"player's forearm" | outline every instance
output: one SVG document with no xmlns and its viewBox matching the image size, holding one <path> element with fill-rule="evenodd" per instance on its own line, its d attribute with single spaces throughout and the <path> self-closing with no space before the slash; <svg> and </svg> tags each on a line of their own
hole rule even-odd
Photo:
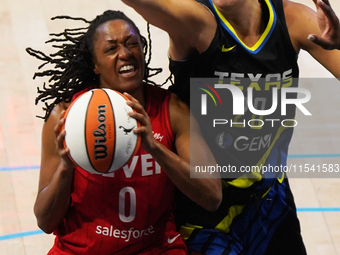
<svg viewBox="0 0 340 255">
<path fill-rule="evenodd" d="M 122 2 L 129 6 L 133 8 L 138 12 L 146 12 L 148 9 L 151 17 L 151 12 L 155 10 L 161 10 L 162 6 L 165 6 L 166 2 L 170 2 L 167 0 L 122 0 Z"/>
<path fill-rule="evenodd" d="M 201 178 L 191 178 L 190 171 L 194 171 L 194 166 L 191 166 L 190 163 L 185 161 L 181 157 L 167 149 L 166 147 L 161 144 L 157 142 L 156 146 L 150 151 L 151 154 L 157 162 L 162 168 L 173 182 L 178 188 L 182 192 L 192 200 L 201 206 L 205 209 L 210 211 L 214 211 L 218 208 L 220 204 L 222 199 L 221 182 L 219 178 L 213 178 L 210 174 L 206 173 L 206 176 L 200 176 Z"/>
<path fill-rule="evenodd" d="M 163 29 L 164 29 L 165 22 L 163 22 L 164 18 L 166 18 L 166 11 L 162 11 L 164 10 L 166 5 L 166 1 L 160 0 L 122 0 L 124 3 L 131 7 L 137 12 L 141 15 L 142 15 L 145 20 L 154 25 Z M 163 20 L 162 18 L 163 15 Z"/>
<path fill-rule="evenodd" d="M 187 13 L 186 10 L 190 10 L 193 0 L 188 1 L 188 0 L 175 1 L 171 0 L 123 0 L 121 1 L 133 8 L 137 12 L 148 22 L 153 25 L 163 30 L 169 34 L 171 38 L 186 37 L 188 41 L 189 32 L 187 27 L 189 23 L 185 18 Z"/>
<path fill-rule="evenodd" d="M 66 213 L 70 203 L 71 186 L 73 179 L 73 171 L 67 171 L 60 166 L 59 166 L 50 183 L 50 184 L 40 191 L 37 197 L 34 207 L 34 212 L 37 219 L 38 226 L 46 233 L 52 233 L 57 227 L 64 217 Z"/>
</svg>

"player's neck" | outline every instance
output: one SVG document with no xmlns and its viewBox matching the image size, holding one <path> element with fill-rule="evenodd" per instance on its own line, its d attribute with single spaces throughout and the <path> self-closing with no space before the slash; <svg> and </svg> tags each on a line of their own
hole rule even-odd
<svg viewBox="0 0 340 255">
<path fill-rule="evenodd" d="M 231 6 L 226 6 L 220 11 L 232 26 L 240 38 L 244 43 L 250 47 L 254 45 L 258 40 L 261 36 L 265 29 L 267 20 L 263 18 L 262 12 L 263 13 L 261 4 L 257 1 L 251 0 L 247 0 L 243 1 L 236 1 L 240 4 L 235 3 Z"/>
<path fill-rule="evenodd" d="M 141 85 L 140 89 L 139 89 L 135 91 L 133 92 L 135 93 L 131 93 L 132 96 L 138 100 L 140 104 L 144 107 L 146 106 L 146 102 L 147 94 L 146 96 L 147 90 L 145 87 L 146 85 L 144 84 L 142 85 Z"/>
</svg>

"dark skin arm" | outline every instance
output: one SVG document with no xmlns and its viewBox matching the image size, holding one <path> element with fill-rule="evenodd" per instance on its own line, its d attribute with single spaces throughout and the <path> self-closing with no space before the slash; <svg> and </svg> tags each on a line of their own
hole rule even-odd
<svg viewBox="0 0 340 255">
<path fill-rule="evenodd" d="M 201 135 L 197 123 L 192 117 L 186 104 L 181 101 L 173 94 L 170 100 L 170 116 L 172 128 L 175 136 L 175 145 L 177 154 L 168 149 L 153 137 L 151 126 L 148 115 L 138 101 L 131 96 L 126 94 L 131 101 L 127 103 L 137 111 L 130 113 L 130 116 L 135 118 L 141 122 L 142 127 L 134 129 L 135 133 L 142 135 L 142 145 L 144 150 L 150 153 L 177 187 L 187 196 L 205 209 L 211 211 L 215 211 L 220 205 L 222 198 L 222 190 L 220 178 L 217 174 L 213 175 L 209 173 L 200 173 L 200 178 L 192 178 L 189 171 L 194 171 L 194 165 L 216 165 L 216 162 L 210 150 Z M 192 151 L 192 155 L 196 155 L 190 158 L 190 147 Z"/>
<path fill-rule="evenodd" d="M 63 148 L 63 142 L 65 135 L 65 131 L 61 132 L 62 125 L 64 124 L 63 113 L 66 108 L 66 104 L 61 103 L 54 108 L 51 114 L 43 126 L 42 135 L 42 146 L 41 163 L 38 193 L 34 207 L 34 212 L 37 219 L 38 226 L 46 233 L 52 233 L 64 217 L 70 202 L 71 186 L 73 179 L 74 165 L 68 156 L 69 150 Z"/>
<path fill-rule="evenodd" d="M 65 131 L 61 131 L 64 123 L 63 115 L 68 105 L 61 103 L 54 108 L 47 121 L 44 123 L 42 133 L 42 147 L 41 164 L 38 193 L 34 207 L 34 212 L 39 226 L 45 233 L 52 233 L 62 221 L 67 211 L 70 204 L 72 186 L 75 164 L 69 159 L 69 148 L 64 148 L 63 143 L 65 136 Z M 150 152 L 155 158 L 174 183 L 187 195 L 206 209 L 213 211 L 217 209 L 222 199 L 221 184 L 219 178 L 213 179 L 209 175 L 207 179 L 190 179 L 189 148 L 190 143 L 188 130 L 190 126 L 189 122 L 190 116 L 189 111 L 184 103 L 178 103 L 178 99 L 171 98 L 171 121 L 184 124 L 174 125 L 173 127 L 176 138 L 176 147 L 180 154 L 178 155 L 172 152 L 162 145 L 153 137 L 149 118 L 144 109 L 137 100 L 129 96 L 133 102 L 128 102 L 139 112 L 130 114 L 142 122 L 142 126 L 135 131 L 143 136 L 142 145 L 146 151 Z M 203 145 L 197 153 L 201 153 L 199 159 L 209 164 L 215 164 L 214 158 L 209 153 Z M 201 139 L 197 134 L 197 143 Z M 182 121 L 177 121 L 179 117 Z"/>
</svg>

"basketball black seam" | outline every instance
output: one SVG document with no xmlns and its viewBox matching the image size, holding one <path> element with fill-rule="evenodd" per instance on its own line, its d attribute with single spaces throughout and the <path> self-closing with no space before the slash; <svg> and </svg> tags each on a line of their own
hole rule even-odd
<svg viewBox="0 0 340 255">
<path fill-rule="evenodd" d="M 112 111 L 114 123 L 113 127 L 114 131 L 114 146 L 112 155 L 111 160 L 111 162 L 108 170 L 106 171 L 110 171 L 109 170 L 112 166 L 114 160 L 116 149 L 116 142 L 117 138 L 116 127 L 116 120 L 115 115 L 114 108 L 112 104 L 111 99 L 107 92 L 103 89 L 103 90 L 106 94 L 109 100 Z"/>
<path fill-rule="evenodd" d="M 94 95 L 94 91 L 92 89 L 91 94 L 91 96 L 89 100 L 89 103 L 87 105 L 85 119 L 84 132 L 85 130 L 84 134 L 85 138 L 85 145 L 88 158 L 90 163 L 92 167 L 96 172 L 100 173 L 101 172 L 97 170 L 93 164 L 91 160 L 91 159 L 88 149 L 86 136 L 87 132 L 86 127 L 87 127 L 86 123 L 87 123 L 88 110 L 91 103 L 91 101 Z"/>
</svg>

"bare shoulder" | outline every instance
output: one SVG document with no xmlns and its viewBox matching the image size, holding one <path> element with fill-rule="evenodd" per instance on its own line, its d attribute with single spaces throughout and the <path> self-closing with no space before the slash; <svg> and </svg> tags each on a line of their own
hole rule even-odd
<svg viewBox="0 0 340 255">
<path fill-rule="evenodd" d="M 312 10 L 309 7 L 301 3 L 296 2 L 288 0 L 282 0 L 285 12 L 297 12 L 307 10 Z"/>
<path fill-rule="evenodd" d="M 283 5 L 287 24 L 291 24 L 295 22 L 300 22 L 307 18 L 308 19 L 314 18 L 313 17 L 317 14 L 314 10 L 307 6 L 303 4 L 287 0 L 283 0 Z"/>
<path fill-rule="evenodd" d="M 283 0 L 283 4 L 284 8 L 286 22 L 288 29 L 289 34 L 294 47 L 297 52 L 301 49 L 306 48 L 306 44 L 309 45 L 307 38 L 310 33 L 314 33 L 319 34 L 320 30 L 318 26 L 316 16 L 316 12 L 309 7 L 303 4 L 287 0 Z"/>
</svg>

